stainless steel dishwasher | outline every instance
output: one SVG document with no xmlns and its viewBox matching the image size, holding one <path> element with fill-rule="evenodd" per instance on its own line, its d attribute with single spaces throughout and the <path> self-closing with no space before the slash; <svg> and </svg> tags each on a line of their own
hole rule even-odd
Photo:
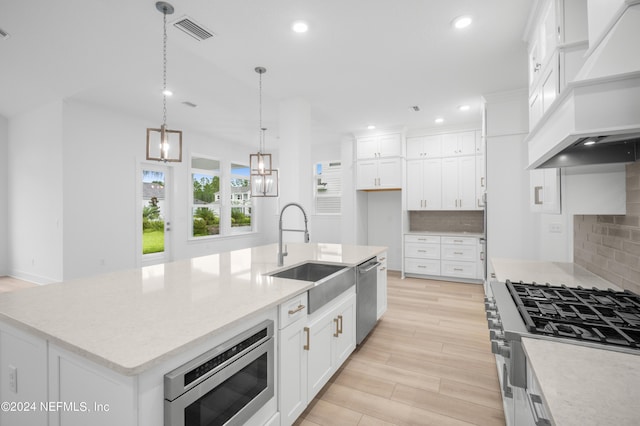
<svg viewBox="0 0 640 426">
<path fill-rule="evenodd" d="M 356 291 L 357 295 L 356 310 L 356 337 L 357 345 L 361 343 L 375 325 L 377 320 L 377 269 L 380 264 L 375 257 L 360 264 L 356 267 Z"/>
</svg>

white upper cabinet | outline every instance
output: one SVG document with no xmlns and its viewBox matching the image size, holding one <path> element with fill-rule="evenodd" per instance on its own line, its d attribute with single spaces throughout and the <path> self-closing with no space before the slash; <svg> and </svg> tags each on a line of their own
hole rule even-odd
<svg viewBox="0 0 640 426">
<path fill-rule="evenodd" d="M 531 211 L 543 213 L 557 214 L 561 214 L 561 190 L 560 169 L 552 168 L 547 168 L 543 169 L 530 170 L 530 205 Z"/>
<path fill-rule="evenodd" d="M 431 136 L 426 136 L 407 138 L 406 145 L 406 155 L 407 159 L 437 158 L 442 156 L 442 135 L 429 135 Z"/>
<path fill-rule="evenodd" d="M 400 133 L 396 134 L 393 134 L 374 136 L 357 139 L 357 159 L 365 159 L 387 157 L 398 157 L 402 155 L 402 139 Z"/>
<path fill-rule="evenodd" d="M 477 206 L 476 199 L 475 171 L 476 161 L 474 156 L 468 156 L 457 158 L 446 158 L 442 160 L 442 210 L 475 210 L 481 208 Z"/>
<path fill-rule="evenodd" d="M 587 2 L 583 0 L 542 0 L 534 11 L 533 23 L 528 32 L 528 59 L 530 124 L 532 130 L 549 109 L 568 82 L 571 82 L 584 62 L 584 53 L 588 47 L 587 18 Z"/>
<path fill-rule="evenodd" d="M 451 156 L 472 155 L 476 153 L 476 132 L 473 131 L 466 132 L 446 134 L 442 136 L 442 156 L 445 157 Z"/>
<path fill-rule="evenodd" d="M 407 162 L 407 177 L 406 190 L 407 210 L 440 210 L 442 207 L 442 174 L 441 159 L 418 160 L 411 160 Z"/>
</svg>

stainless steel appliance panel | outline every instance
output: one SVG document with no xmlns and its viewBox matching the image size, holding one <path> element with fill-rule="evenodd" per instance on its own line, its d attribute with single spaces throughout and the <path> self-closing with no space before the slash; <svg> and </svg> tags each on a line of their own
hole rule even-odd
<svg viewBox="0 0 640 426">
<path fill-rule="evenodd" d="M 380 264 L 375 257 L 360 264 L 356 268 L 356 343 L 360 344 L 375 325 L 377 320 L 377 269 Z"/>
</svg>

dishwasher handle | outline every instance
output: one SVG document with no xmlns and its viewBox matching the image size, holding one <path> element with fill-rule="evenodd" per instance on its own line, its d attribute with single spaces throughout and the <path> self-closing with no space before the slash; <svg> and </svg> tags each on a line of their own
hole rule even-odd
<svg viewBox="0 0 640 426">
<path fill-rule="evenodd" d="M 366 273 L 376 268 L 381 265 L 381 263 L 376 261 L 375 263 L 371 263 L 363 266 L 358 267 L 358 272 L 361 274 Z"/>
</svg>

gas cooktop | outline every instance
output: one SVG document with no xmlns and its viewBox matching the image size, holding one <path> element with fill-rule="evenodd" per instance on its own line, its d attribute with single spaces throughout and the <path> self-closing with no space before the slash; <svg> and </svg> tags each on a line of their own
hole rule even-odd
<svg viewBox="0 0 640 426">
<path fill-rule="evenodd" d="M 576 288 L 560 286 L 521 283 L 505 282 L 529 333 L 579 340 L 583 342 L 589 342 L 640 350 L 640 296 L 628 290 L 622 291 Z"/>
</svg>

